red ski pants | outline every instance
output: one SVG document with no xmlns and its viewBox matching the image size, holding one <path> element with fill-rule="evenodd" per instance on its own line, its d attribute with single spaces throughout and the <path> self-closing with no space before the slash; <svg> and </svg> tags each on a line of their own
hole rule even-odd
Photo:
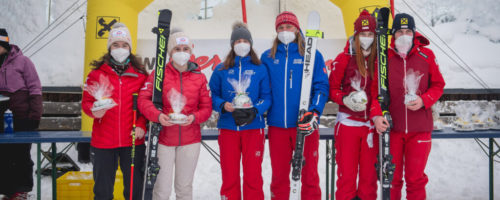
<svg viewBox="0 0 500 200">
<path fill-rule="evenodd" d="M 264 129 L 255 129 L 239 131 L 235 131 L 226 129 L 220 129 L 220 133 L 218 140 L 220 151 L 220 159 L 222 175 L 221 199 L 228 200 L 241 200 L 240 169 L 240 160 L 242 160 L 243 172 L 243 199 L 248 200 L 264 200 L 263 185 L 263 180 L 261 171 L 261 167 L 263 159 L 265 139 Z"/>
<path fill-rule="evenodd" d="M 377 173 L 375 167 L 377 161 L 378 145 L 378 135 L 371 133 L 370 128 L 365 126 L 355 127 L 357 126 L 347 126 L 340 123 L 335 124 L 335 133 L 334 131 L 336 153 L 337 171 L 338 180 L 337 181 L 337 190 L 335 194 L 336 199 L 341 200 L 350 200 L 356 197 L 356 196 L 363 200 L 375 200 L 377 197 Z M 359 174 L 359 180 L 357 180 Z"/>
<path fill-rule="evenodd" d="M 290 128 L 286 129 L 277 127 L 269 126 L 268 131 L 268 135 L 272 172 L 271 193 L 271 198 L 274 200 L 288 200 L 290 193 L 290 182 L 291 160 L 293 152 L 295 148 L 297 129 L 295 128 Z M 319 132 L 316 130 L 310 135 L 305 137 L 304 148 L 304 152 L 303 152 L 305 163 L 302 169 L 301 178 L 302 187 L 301 188 L 301 199 L 314 200 L 321 200 L 321 191 L 319 186 L 318 163 Z"/>
<path fill-rule="evenodd" d="M 390 137 L 390 151 L 393 156 L 393 162 L 395 165 L 395 169 L 391 189 L 391 200 L 401 200 L 401 191 L 403 184 L 403 169 L 404 171 L 404 177 L 406 184 L 407 200 L 422 200 L 426 199 L 426 194 L 425 187 L 428 181 L 428 177 L 424 172 L 425 168 L 431 148 L 431 132 L 421 133 L 403 133 L 391 132 Z"/>
</svg>

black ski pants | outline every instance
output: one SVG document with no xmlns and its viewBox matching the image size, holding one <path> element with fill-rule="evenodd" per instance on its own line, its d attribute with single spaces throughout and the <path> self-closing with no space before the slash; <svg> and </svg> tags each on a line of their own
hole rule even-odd
<svg viewBox="0 0 500 200">
<path fill-rule="evenodd" d="M 131 158 L 131 147 L 125 147 L 109 149 L 104 149 L 91 147 L 91 161 L 93 165 L 93 176 L 95 184 L 93 189 L 94 193 L 94 200 L 109 200 L 113 199 L 113 195 L 116 171 L 119 163 L 123 176 L 124 189 L 123 194 L 126 200 L 129 200 L 130 190 L 130 180 Z M 141 199 L 142 194 L 143 176 L 143 172 L 145 149 L 145 145 L 139 145 L 135 147 L 134 169 L 133 192 L 133 200 L 137 200 Z"/>
</svg>

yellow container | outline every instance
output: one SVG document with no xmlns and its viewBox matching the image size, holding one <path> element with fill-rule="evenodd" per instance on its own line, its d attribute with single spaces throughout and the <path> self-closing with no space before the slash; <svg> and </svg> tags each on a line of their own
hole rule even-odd
<svg viewBox="0 0 500 200">
<path fill-rule="evenodd" d="M 90 200 L 94 199 L 94 195 L 93 190 L 94 184 L 92 172 L 83 172 L 71 171 L 66 173 L 62 176 L 57 179 L 57 200 Z M 124 200 L 123 193 L 123 176 L 121 170 L 117 170 L 114 187 L 114 191 L 113 195 L 115 200 Z"/>
</svg>

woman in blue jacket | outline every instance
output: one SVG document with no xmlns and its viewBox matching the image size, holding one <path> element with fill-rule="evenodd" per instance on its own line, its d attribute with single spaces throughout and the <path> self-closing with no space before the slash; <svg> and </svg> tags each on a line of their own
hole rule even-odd
<svg viewBox="0 0 500 200">
<path fill-rule="evenodd" d="M 237 200 L 241 199 L 240 182 L 240 159 L 243 163 L 243 199 L 264 200 L 264 194 L 262 189 L 263 183 L 261 172 L 265 139 L 264 129 L 265 125 L 263 114 L 271 106 L 271 94 L 267 69 L 261 63 L 257 55 L 252 48 L 253 41 L 250 33 L 244 23 L 234 23 L 231 37 L 231 49 L 224 62 L 218 65 L 215 69 L 211 77 L 209 85 L 212 92 L 213 109 L 220 113 L 218 122 L 219 134 L 218 141 L 220 148 L 220 156 L 222 175 L 221 199 L 233 200 Z M 253 107 L 247 108 L 235 108 L 232 103 L 233 99 L 238 95 L 236 89 L 233 85 L 241 85 L 248 81 L 250 80 L 248 88 L 244 91 L 248 96 L 253 104 Z"/>
<path fill-rule="evenodd" d="M 304 41 L 297 18 L 293 13 L 285 11 L 277 16 L 275 24 L 278 35 L 273 44 L 272 48 L 262 54 L 261 60 L 268 70 L 272 89 L 272 105 L 267 116 L 269 145 L 272 169 L 271 195 L 273 200 L 289 199 L 290 185 L 289 175 L 291 167 L 290 163 L 295 145 L 298 125 L 303 129 L 308 130 L 310 135 L 305 138 L 304 156 L 305 164 L 302 170 L 302 186 L 301 193 L 302 199 L 315 200 L 321 198 L 321 191 L 319 185 L 319 178 L 317 169 L 318 159 L 319 134 L 317 130 L 318 121 L 328 97 L 329 90 L 327 73 L 323 58 L 320 52 L 316 52 L 309 108 L 302 119 L 298 123 L 299 104 L 302 85 L 302 76 L 305 47 Z"/>
</svg>

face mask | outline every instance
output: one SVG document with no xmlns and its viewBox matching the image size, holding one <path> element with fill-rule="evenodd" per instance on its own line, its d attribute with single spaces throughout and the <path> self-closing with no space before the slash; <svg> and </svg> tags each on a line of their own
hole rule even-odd
<svg viewBox="0 0 500 200">
<path fill-rule="evenodd" d="M 123 63 L 129 56 L 130 55 L 130 51 L 127 49 L 122 48 L 119 48 L 111 50 L 111 55 L 114 60 L 120 62 L 118 63 Z"/>
<path fill-rule="evenodd" d="M 372 37 L 364 37 L 360 36 L 359 38 L 361 47 L 363 48 L 361 49 L 368 50 L 371 45 L 372 45 L 374 38 Z"/>
<path fill-rule="evenodd" d="M 250 44 L 246 43 L 239 43 L 235 45 L 234 46 L 234 51 L 236 54 L 237 55 L 241 57 L 245 57 L 250 51 Z"/>
<path fill-rule="evenodd" d="M 296 33 L 287 31 L 283 31 L 278 33 L 278 38 L 282 43 L 286 45 L 295 40 L 295 34 Z"/>
<path fill-rule="evenodd" d="M 177 64 L 181 66 L 184 66 L 189 60 L 191 55 L 189 53 L 183 52 L 177 52 L 172 55 L 172 57 L 173 61 Z"/>
<path fill-rule="evenodd" d="M 397 51 L 398 49 L 399 54 L 405 57 L 408 52 L 412 46 L 413 44 L 413 36 L 405 35 L 401 35 L 395 40 L 395 44 Z"/>
</svg>

